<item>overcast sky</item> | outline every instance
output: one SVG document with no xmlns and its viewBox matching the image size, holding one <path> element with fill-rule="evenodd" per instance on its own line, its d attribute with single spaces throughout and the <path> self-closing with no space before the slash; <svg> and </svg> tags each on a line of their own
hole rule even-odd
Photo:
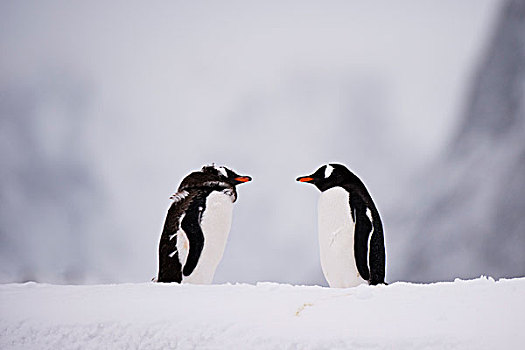
<svg viewBox="0 0 525 350">
<path fill-rule="evenodd" d="M 2 183 L 5 210 L 0 229 L 4 246 L 2 279 L 24 279 L 24 275 L 51 282 L 70 281 L 75 273 L 79 282 L 147 281 L 156 274 L 158 241 L 171 194 L 186 174 L 212 161 L 253 177 L 254 182 L 240 187 L 229 242 L 215 281 L 252 282 L 263 280 L 297 283 L 324 283 L 319 264 L 316 226 L 317 190 L 294 183 L 295 178 L 331 161 L 344 162 L 364 180 L 384 217 L 388 245 L 396 245 L 388 228 L 389 217 L 410 187 L 411 176 L 439 153 L 456 125 L 469 82 L 492 27 L 499 3 L 494 0 L 449 1 L 359 1 L 169 2 L 4 2 L 0 5 L 0 84 L 4 141 Z M 35 184 L 48 190 L 33 196 L 29 187 Z M 45 178 L 40 169 L 49 169 Z"/>
</svg>

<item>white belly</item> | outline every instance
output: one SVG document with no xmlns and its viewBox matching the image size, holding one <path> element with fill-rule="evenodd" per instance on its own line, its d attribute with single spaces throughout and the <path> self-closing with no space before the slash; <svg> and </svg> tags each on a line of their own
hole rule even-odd
<svg viewBox="0 0 525 350">
<path fill-rule="evenodd" d="M 323 192 L 320 197 L 318 207 L 318 224 L 321 266 L 326 279 L 330 287 L 342 288 L 353 287 L 366 282 L 359 274 L 356 266 L 354 254 L 354 223 L 351 217 L 349 199 L 349 193 L 341 187 L 335 187 Z"/>
<path fill-rule="evenodd" d="M 231 225 L 233 205 L 231 196 L 221 192 L 214 191 L 207 197 L 205 210 L 201 219 L 201 228 L 204 235 L 204 246 L 195 269 L 189 276 L 183 276 L 183 283 L 204 284 L 211 284 L 217 267 L 222 258 L 229 233 Z M 183 267 L 186 261 L 188 242 L 186 236 L 182 230 L 178 237 L 177 247 L 179 251 L 179 257 Z"/>
</svg>

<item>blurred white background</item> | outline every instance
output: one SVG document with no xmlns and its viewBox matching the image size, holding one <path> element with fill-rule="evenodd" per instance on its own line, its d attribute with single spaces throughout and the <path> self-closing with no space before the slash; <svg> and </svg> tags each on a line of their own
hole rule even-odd
<svg viewBox="0 0 525 350">
<path fill-rule="evenodd" d="M 326 285 L 320 269 L 316 227 L 317 189 L 297 184 L 294 179 L 327 162 L 342 162 L 364 180 L 383 217 L 387 248 L 387 280 L 430 280 L 491 274 L 501 276 L 525 273 L 524 249 L 517 259 L 489 264 L 469 233 L 480 231 L 460 214 L 428 219 L 441 195 L 466 179 L 462 173 L 442 169 L 461 169 L 462 157 L 450 166 L 449 160 L 470 112 L 477 79 L 501 26 L 505 3 L 497 0 L 437 1 L 312 1 L 140 2 L 64 1 L 0 3 L 0 282 L 35 280 L 55 283 L 146 282 L 156 275 L 158 242 L 171 195 L 186 174 L 212 161 L 253 177 L 254 182 L 240 187 L 229 242 L 215 279 L 216 283 L 269 281 Z M 492 197 L 488 195 L 453 211 L 484 213 Z M 525 229 L 522 218 L 510 246 L 522 245 Z M 451 261 L 443 255 L 459 244 L 463 247 Z M 500 233 L 497 228 L 482 232 L 484 238 Z M 500 153 L 513 157 L 514 143 Z M 499 52 L 512 58 L 517 53 Z M 523 175 L 516 182 L 522 189 Z"/>
</svg>

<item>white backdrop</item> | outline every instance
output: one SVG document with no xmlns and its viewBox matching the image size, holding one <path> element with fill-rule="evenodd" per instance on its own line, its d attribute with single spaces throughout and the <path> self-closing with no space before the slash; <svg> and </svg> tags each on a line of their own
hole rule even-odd
<svg viewBox="0 0 525 350">
<path fill-rule="evenodd" d="M 296 184 L 294 179 L 328 161 L 344 162 L 364 180 L 382 213 L 385 225 L 389 265 L 405 258 L 396 255 L 403 233 L 389 230 L 389 222 L 411 189 L 411 176 L 433 159 L 445 145 L 456 123 L 468 83 L 491 31 L 498 4 L 496 0 L 447 1 L 361 1 L 169 2 L 20 2 L 0 5 L 0 82 L 2 110 L 0 249 L 2 281 L 32 280 L 73 283 L 147 281 L 156 274 L 158 241 L 171 194 L 187 173 L 213 161 L 254 177 L 254 182 L 240 187 L 229 242 L 215 282 L 253 282 L 261 280 L 307 284 L 324 283 L 319 264 L 316 229 L 317 190 Z M 408 277 L 402 270 L 386 280 Z"/>
</svg>

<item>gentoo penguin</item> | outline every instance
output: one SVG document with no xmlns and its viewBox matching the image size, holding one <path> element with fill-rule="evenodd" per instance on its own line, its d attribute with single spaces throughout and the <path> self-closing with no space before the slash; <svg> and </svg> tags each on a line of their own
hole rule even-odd
<svg viewBox="0 0 525 350">
<path fill-rule="evenodd" d="M 233 204 L 237 198 L 236 185 L 251 181 L 251 177 L 239 175 L 226 167 L 212 165 L 205 166 L 199 171 L 193 172 L 184 178 L 175 194 L 170 197 L 173 201 L 168 211 L 159 246 L 159 263 L 158 282 L 169 282 L 203 284 L 208 284 L 212 283 L 215 271 L 222 257 L 231 225 Z"/>
<path fill-rule="evenodd" d="M 314 184 L 322 192 L 318 203 L 318 225 L 321 265 L 325 277 L 331 287 L 343 288 L 356 286 L 366 282 L 372 285 L 384 283 L 385 271 L 385 250 L 382 224 L 379 213 L 370 195 L 362 181 L 342 164 L 328 164 L 322 166 L 311 175 L 299 177 L 296 181 Z"/>
</svg>

